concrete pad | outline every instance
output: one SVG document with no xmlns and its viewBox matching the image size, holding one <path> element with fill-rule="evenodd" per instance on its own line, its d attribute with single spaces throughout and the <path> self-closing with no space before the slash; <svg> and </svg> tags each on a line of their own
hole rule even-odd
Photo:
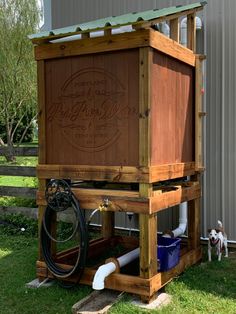
<svg viewBox="0 0 236 314">
<path fill-rule="evenodd" d="M 104 289 L 105 290 L 98 291 L 94 291 L 88 296 L 83 299 L 77 303 L 73 305 L 72 309 L 72 313 L 75 314 L 106 314 L 111 307 L 113 305 L 118 301 L 122 293 L 121 292 Z"/>
<path fill-rule="evenodd" d="M 135 296 L 131 302 L 134 305 L 138 307 L 150 310 L 151 309 L 156 309 L 169 304 L 171 301 L 171 296 L 166 293 L 157 293 L 157 297 L 155 300 L 148 304 L 141 302 L 140 298 Z"/>
<path fill-rule="evenodd" d="M 44 281 L 40 282 L 37 278 L 32 281 L 28 283 L 26 283 L 26 287 L 29 288 L 36 288 L 45 287 L 49 287 L 53 285 L 55 281 L 48 278 L 47 277 Z"/>
</svg>

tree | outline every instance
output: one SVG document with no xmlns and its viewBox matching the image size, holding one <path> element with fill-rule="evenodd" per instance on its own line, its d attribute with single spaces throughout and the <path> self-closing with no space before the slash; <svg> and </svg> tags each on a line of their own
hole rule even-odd
<svg viewBox="0 0 236 314">
<path fill-rule="evenodd" d="M 23 120 L 27 121 L 19 142 L 22 142 L 26 133 L 36 116 L 36 71 L 33 53 L 32 45 L 27 36 L 37 31 L 39 20 L 39 10 L 37 4 L 37 0 L 0 0 L 0 124 L 5 128 L 6 139 L 0 136 L 0 146 L 7 146 L 8 150 L 6 157 L 8 161 L 15 161 L 13 145 L 14 145 L 14 136 Z M 26 117 L 31 117 L 27 120 Z"/>
</svg>

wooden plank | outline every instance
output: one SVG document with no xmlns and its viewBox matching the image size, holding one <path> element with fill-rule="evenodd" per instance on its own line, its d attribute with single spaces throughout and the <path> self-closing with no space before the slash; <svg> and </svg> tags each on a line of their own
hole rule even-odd
<svg viewBox="0 0 236 314">
<path fill-rule="evenodd" d="M 139 117 L 140 115 L 139 124 L 139 164 L 142 166 L 150 166 L 150 136 L 151 138 L 150 129 L 150 120 L 151 100 L 150 95 L 151 91 L 150 76 L 152 52 L 149 48 L 140 48 L 139 57 Z"/>
<path fill-rule="evenodd" d="M 45 114 L 46 116 L 45 100 L 46 96 L 45 85 L 45 62 L 43 61 L 38 61 L 37 64 L 37 75 L 38 95 L 38 131 L 39 151 L 39 163 L 41 164 L 45 164 L 46 162 L 46 119 Z"/>
<path fill-rule="evenodd" d="M 170 20 L 170 38 L 174 40 L 179 43 L 179 41 L 180 37 L 179 39 L 180 34 L 179 29 L 179 19 L 177 18 Z"/>
<path fill-rule="evenodd" d="M 143 278 L 150 278 L 156 274 L 157 272 L 157 219 L 155 215 L 150 215 L 140 214 L 139 217 L 140 240 L 140 276 Z"/>
<path fill-rule="evenodd" d="M 189 202 L 188 203 L 188 243 L 189 249 L 194 249 L 200 246 L 200 198 L 192 200 Z"/>
<path fill-rule="evenodd" d="M 125 275 L 118 273 L 114 273 L 110 275 L 105 281 L 105 288 L 120 291 L 124 291 L 129 293 L 133 293 L 144 297 L 151 298 L 155 292 L 156 292 L 178 275 L 184 271 L 188 267 L 200 261 L 202 257 L 202 250 L 200 246 L 197 249 L 189 251 L 185 254 L 181 256 L 180 261 L 174 268 L 166 272 L 158 273 L 151 278 L 147 279 L 135 276 Z M 37 261 L 37 276 L 47 278 L 55 278 L 47 269 L 45 262 Z M 92 283 L 96 270 L 87 268 L 85 268 L 84 273 L 82 277 L 80 282 L 81 284 L 92 285 Z M 78 275 L 74 274 L 74 275 L 66 280 L 73 282 L 77 282 Z M 65 265 L 60 265 L 64 268 L 67 269 L 71 266 Z"/>
<path fill-rule="evenodd" d="M 141 295 L 150 296 L 150 280 L 138 277 L 126 275 L 118 273 L 113 273 L 106 278 L 105 283 L 105 288 L 120 291 L 124 291 Z M 83 275 L 80 281 L 80 284 L 91 285 L 95 274 L 97 270 L 85 268 Z M 45 262 L 37 261 L 37 276 L 40 277 L 55 278 L 47 269 Z M 68 278 L 68 281 L 75 282 L 77 281 L 78 275 L 74 274 L 73 277 Z M 67 265 L 57 264 L 66 269 L 71 267 Z"/>
<path fill-rule="evenodd" d="M 71 57 L 46 61 L 47 81 L 46 88 L 50 95 L 46 100 L 47 112 L 47 164 L 67 165 L 126 166 L 138 166 L 138 133 L 139 113 L 138 109 L 139 63 L 139 49 L 133 49 L 101 54 Z M 55 99 L 62 95 L 56 104 L 50 100 Z M 89 95 L 96 98 L 95 102 L 90 99 Z M 64 114 L 65 110 L 68 114 Z"/>
<path fill-rule="evenodd" d="M 79 55 L 95 53 L 133 48 L 149 46 L 148 45 L 149 30 L 142 30 L 134 32 L 112 35 L 112 37 L 106 36 L 94 38 L 90 38 L 84 39 L 68 42 L 49 44 L 38 46 L 35 47 L 35 60 L 41 60 L 55 58 L 60 58 L 62 57 Z"/>
<path fill-rule="evenodd" d="M 38 137 L 39 145 L 38 160 L 40 164 L 45 164 L 46 162 L 46 124 L 46 120 L 45 113 L 46 115 L 45 100 L 46 96 L 45 85 L 45 62 L 43 61 L 38 61 L 37 64 L 37 75 L 38 97 Z M 40 236 L 42 221 L 45 209 L 45 206 L 39 206 L 38 213 L 38 219 L 39 241 L 39 247 L 38 256 L 39 260 L 43 260 L 43 256 L 41 247 Z M 45 191 L 46 185 L 46 181 L 43 177 L 43 179 L 39 179 L 39 189 Z M 55 252 L 55 247 L 54 245 L 53 252 Z"/>
<path fill-rule="evenodd" d="M 9 176 L 18 176 L 35 177 L 36 175 L 36 167 L 18 166 L 0 166 L 0 175 Z"/>
<path fill-rule="evenodd" d="M 163 193 L 156 196 L 151 197 L 150 200 L 150 213 L 154 213 L 159 211 L 179 204 L 186 201 L 191 201 L 189 200 L 200 198 L 201 194 L 200 184 L 196 183 L 195 185 L 188 187 L 179 187 L 177 190 Z"/>
<path fill-rule="evenodd" d="M 135 197 L 130 197 L 132 194 L 132 192 L 124 191 L 124 195 L 122 197 L 122 191 L 103 190 L 103 189 L 99 190 L 89 189 L 78 189 L 74 188 L 76 189 L 71 189 L 80 203 L 80 205 L 83 209 L 88 210 L 98 208 L 104 201 L 104 199 L 108 199 L 109 203 L 107 210 L 110 211 L 115 211 L 122 212 L 131 211 L 137 213 L 145 213 L 149 212 L 149 202 L 147 198 L 138 197 L 137 192 L 134 192 Z M 44 194 L 44 190 L 37 192 L 37 205 L 46 205 L 45 197 Z"/>
<path fill-rule="evenodd" d="M 153 166 L 150 167 L 150 182 L 155 182 L 173 179 L 192 175 L 194 174 L 196 170 L 195 167 L 195 163 L 193 162 L 185 162 L 187 163 L 182 163 L 168 164 Z"/>
<path fill-rule="evenodd" d="M 196 14 L 195 12 L 191 14 L 188 14 L 187 17 L 187 48 L 188 48 L 194 52 L 196 51 L 196 21 L 195 16 L 196 18 Z"/>
<path fill-rule="evenodd" d="M 24 215 L 33 219 L 37 219 L 38 212 L 38 208 L 25 207 L 7 206 L 0 206 L 0 214 L 18 214 L 20 213 Z"/>
<path fill-rule="evenodd" d="M 38 156 L 38 147 L 14 147 L 14 155 L 17 156 Z M 0 147 L 0 155 L 5 155 L 7 151 L 7 147 Z"/>
<path fill-rule="evenodd" d="M 4 186 L 0 186 L 0 195 L 3 196 L 13 196 L 18 197 L 31 198 L 35 198 L 36 196 L 37 189 L 36 188 L 20 187 Z"/>
<path fill-rule="evenodd" d="M 102 212 L 102 222 L 101 235 L 106 239 L 114 236 L 114 232 L 115 220 L 114 212 L 110 211 L 104 211 L 106 212 Z"/>
<path fill-rule="evenodd" d="M 151 115 L 151 132 L 152 136 L 151 149 L 151 165 L 155 166 L 158 165 L 181 163 L 194 161 L 194 96 L 194 80 L 195 72 L 193 67 L 158 51 L 154 50 L 153 57 L 153 61 L 151 73 L 152 87 L 151 100 L 152 104 Z M 171 142 L 171 145 L 166 144 Z"/>
<path fill-rule="evenodd" d="M 37 165 L 37 176 L 41 179 L 51 179 L 49 178 L 62 179 L 89 180 L 115 182 L 149 182 L 149 172 L 147 167 L 109 166 L 101 166 L 81 165 L 47 165 Z"/>
<path fill-rule="evenodd" d="M 158 290 L 178 275 L 182 273 L 185 269 L 195 264 L 201 260 L 202 256 L 202 248 L 198 246 L 195 250 L 188 251 L 187 253 L 182 256 L 181 255 L 180 261 L 174 268 L 166 272 L 159 273 L 160 278 L 161 279 L 157 278 L 157 284 L 155 284 L 155 280 L 153 280 L 153 285 L 157 285 L 156 286 L 153 290 Z M 162 286 L 158 286 L 160 281 Z"/>
<path fill-rule="evenodd" d="M 202 97 L 203 83 L 202 64 L 203 60 L 201 56 L 197 56 L 196 58 L 195 79 L 195 156 L 196 170 L 202 169 L 203 167 L 202 152 L 202 119 L 203 115 L 201 115 L 202 111 Z"/>
<path fill-rule="evenodd" d="M 203 6 L 201 7 L 184 11 L 178 13 L 172 14 L 168 16 L 164 16 L 154 19 L 150 21 L 142 21 L 132 24 L 133 28 L 138 30 L 140 29 L 144 29 L 149 28 L 153 26 L 158 23 L 166 21 L 170 21 L 172 20 L 188 14 L 193 14 L 199 11 L 203 10 Z"/>
<path fill-rule="evenodd" d="M 195 56 L 193 52 L 178 43 L 167 37 L 159 32 L 152 30 L 150 30 L 150 46 L 157 50 L 166 54 L 172 57 L 190 65 L 194 67 L 195 65 Z"/>
</svg>

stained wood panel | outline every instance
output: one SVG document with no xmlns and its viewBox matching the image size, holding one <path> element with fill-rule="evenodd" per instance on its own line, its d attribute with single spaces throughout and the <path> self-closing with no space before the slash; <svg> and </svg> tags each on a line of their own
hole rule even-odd
<svg viewBox="0 0 236 314">
<path fill-rule="evenodd" d="M 138 73 L 139 69 L 138 64 L 139 57 L 138 50 L 134 49 L 125 51 L 64 58 L 46 61 L 46 89 L 47 159 L 48 164 L 110 165 L 132 166 L 138 164 L 138 124 L 139 114 L 138 92 L 139 88 Z"/>
<path fill-rule="evenodd" d="M 173 163 L 189 162 L 194 161 L 194 73 L 194 68 L 159 52 L 155 51 L 153 55 L 153 60 L 151 78 L 151 100 L 152 104 L 151 109 L 151 141 L 152 145 L 151 152 L 151 165 L 155 165 Z"/>
</svg>

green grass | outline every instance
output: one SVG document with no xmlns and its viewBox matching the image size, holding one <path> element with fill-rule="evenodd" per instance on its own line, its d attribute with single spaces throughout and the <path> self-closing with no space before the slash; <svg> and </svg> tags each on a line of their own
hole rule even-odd
<svg viewBox="0 0 236 314">
<path fill-rule="evenodd" d="M 27 314 L 48 313 L 46 314 L 63 313 L 71 313 L 71 306 L 82 298 L 90 293 L 91 289 L 90 287 L 79 285 L 75 288 L 68 290 L 62 288 L 56 284 L 49 288 L 31 289 L 25 287 L 25 284 L 35 278 L 35 262 L 37 258 L 37 239 L 32 237 L 26 237 L 22 235 L 5 235 L 0 225 L 0 313 L 8 314 L 21 313 Z M 236 271 L 236 252 L 230 254 L 230 258 L 224 258 L 220 263 L 215 259 L 212 263 L 204 262 L 199 265 L 190 268 L 183 274 L 166 286 L 165 291 L 172 296 L 172 303 L 160 310 L 150 310 L 148 313 L 154 314 L 155 313 L 167 314 L 172 313 L 180 314 L 185 313 L 205 313 L 230 314 L 236 313 Z M 147 313 L 147 310 L 138 309 L 129 303 L 130 296 L 126 294 L 111 310 L 111 314 Z"/>
<path fill-rule="evenodd" d="M 9 314 L 19 313 L 30 314 L 45 313 L 52 314 L 71 313 L 71 306 L 89 293 L 91 289 L 90 287 L 82 287 L 78 286 L 74 289 L 68 290 L 62 288 L 56 284 L 49 288 L 31 289 L 25 287 L 25 284 L 35 278 L 35 263 L 37 255 L 37 239 L 19 235 L 15 236 L 4 235 L 0 230 L 0 282 L 0 313 Z"/>
</svg>

